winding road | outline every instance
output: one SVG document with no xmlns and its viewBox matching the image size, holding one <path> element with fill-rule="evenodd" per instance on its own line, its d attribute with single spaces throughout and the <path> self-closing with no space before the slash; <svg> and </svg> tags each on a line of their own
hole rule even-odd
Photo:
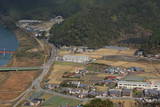
<svg viewBox="0 0 160 107">
<path fill-rule="evenodd" d="M 37 90 L 41 90 L 40 84 L 44 78 L 48 73 L 50 69 L 54 62 L 57 55 L 57 50 L 55 46 L 51 44 L 49 44 L 53 47 L 52 48 L 51 54 L 49 59 L 43 66 L 43 70 L 41 74 L 34 80 L 29 88 L 25 91 L 16 99 L 17 101 L 13 106 L 13 107 L 17 107 L 21 102 L 21 101 L 25 100 L 26 96 L 28 96 L 28 95 L 33 89 L 34 88 Z"/>
</svg>

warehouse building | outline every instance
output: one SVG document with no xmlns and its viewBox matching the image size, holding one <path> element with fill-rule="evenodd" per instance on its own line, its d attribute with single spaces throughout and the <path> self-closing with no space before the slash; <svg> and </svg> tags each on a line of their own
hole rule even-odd
<svg viewBox="0 0 160 107">
<path fill-rule="evenodd" d="M 69 62 L 82 63 L 86 63 L 92 60 L 91 59 L 91 58 L 87 56 L 76 56 L 68 55 L 64 55 L 63 57 L 63 61 Z"/>
<path fill-rule="evenodd" d="M 126 81 L 119 81 L 118 84 L 118 88 L 125 88 L 132 89 L 136 88 L 147 89 L 155 89 L 160 90 L 160 84 L 158 83 L 154 83 L 144 82 L 140 82 Z"/>
</svg>

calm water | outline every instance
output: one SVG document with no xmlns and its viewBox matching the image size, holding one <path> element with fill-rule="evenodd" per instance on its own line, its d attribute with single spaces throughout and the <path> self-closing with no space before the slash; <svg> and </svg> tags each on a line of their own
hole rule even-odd
<svg viewBox="0 0 160 107">
<path fill-rule="evenodd" d="M 15 51 L 18 47 L 18 42 L 14 33 L 0 25 L 0 51 L 4 51 L 4 49 L 7 51 Z M 0 66 L 8 64 L 11 59 L 11 56 L 13 55 L 9 54 L 4 54 L 0 53 Z"/>
</svg>

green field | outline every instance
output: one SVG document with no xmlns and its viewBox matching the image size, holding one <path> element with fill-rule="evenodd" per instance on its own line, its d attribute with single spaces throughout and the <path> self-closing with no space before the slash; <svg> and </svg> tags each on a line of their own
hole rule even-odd
<svg viewBox="0 0 160 107">
<path fill-rule="evenodd" d="M 45 101 L 42 105 L 44 107 L 58 107 L 63 105 L 64 106 L 65 105 L 72 106 L 80 104 L 80 102 L 76 100 L 64 98 L 59 96 L 53 96 L 51 97 Z"/>
</svg>

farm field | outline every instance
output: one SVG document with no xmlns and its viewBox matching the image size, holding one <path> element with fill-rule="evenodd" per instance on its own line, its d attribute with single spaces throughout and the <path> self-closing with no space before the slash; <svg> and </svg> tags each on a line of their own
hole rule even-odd
<svg viewBox="0 0 160 107">
<path fill-rule="evenodd" d="M 37 72 L 33 71 L 30 72 L 30 73 L 23 71 L 25 72 L 10 72 L 9 75 L 8 79 L 4 81 L 5 82 L 1 84 L 0 87 L 0 99 L 3 100 L 8 100 L 12 99 L 16 97 L 26 89 L 36 76 L 37 74 Z"/>
<path fill-rule="evenodd" d="M 48 83 L 54 84 L 58 84 L 62 82 L 63 80 L 63 78 L 62 77 L 65 72 L 75 72 L 75 70 L 82 69 L 85 67 L 81 64 L 72 63 L 64 62 L 58 62 L 54 64 L 53 68 L 50 73 L 49 78 L 48 76 L 49 82 Z"/>
<path fill-rule="evenodd" d="M 131 67 L 139 67 L 143 68 L 146 72 L 153 72 L 157 69 L 160 69 L 160 64 L 159 63 L 155 63 L 145 62 L 144 63 L 140 62 L 134 62 L 120 61 L 105 60 L 97 60 L 96 63 L 104 64 L 108 65 L 117 66 L 128 67 L 126 68 Z"/>
<path fill-rule="evenodd" d="M 118 103 L 116 104 L 121 103 L 123 104 L 123 107 L 138 107 L 136 105 L 136 101 L 134 100 L 110 100 L 114 102 L 112 103 Z"/>
<path fill-rule="evenodd" d="M 79 56 L 85 56 L 83 55 L 91 57 L 92 58 L 98 59 L 104 57 L 102 56 L 113 55 L 122 55 L 133 56 L 135 51 L 135 49 L 122 50 L 110 49 L 104 48 L 102 48 L 98 49 L 92 52 L 85 52 L 78 54 L 73 54 Z M 68 51 L 60 50 L 59 55 L 62 56 L 68 54 L 72 54 L 72 53 Z"/>
<path fill-rule="evenodd" d="M 79 104 L 82 103 L 76 100 L 66 98 L 58 96 L 50 95 L 46 94 L 41 97 L 46 99 L 46 100 L 42 105 L 41 107 L 53 107 L 68 106 L 74 106 Z"/>
</svg>

